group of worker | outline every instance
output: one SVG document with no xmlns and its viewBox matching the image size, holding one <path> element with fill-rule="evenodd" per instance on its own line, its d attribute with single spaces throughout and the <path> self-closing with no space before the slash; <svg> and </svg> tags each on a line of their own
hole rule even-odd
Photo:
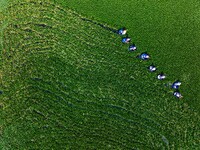
<svg viewBox="0 0 200 150">
<path fill-rule="evenodd" d="M 128 48 L 129 51 L 136 51 L 137 48 L 135 44 L 133 42 L 131 45 L 131 38 L 127 36 L 127 30 L 126 28 L 122 28 L 118 30 L 118 34 L 122 36 L 126 36 L 124 37 L 122 37 L 122 41 L 121 42 L 125 44 L 130 44 Z M 176 81 L 170 85 L 172 89 L 176 89 L 175 90 L 173 93 L 174 96 L 178 98 L 182 98 L 183 97 L 179 91 L 178 90 L 181 84 L 182 83 L 178 80 Z M 150 59 L 150 55 L 148 53 L 144 52 L 137 56 L 137 58 L 138 58 L 145 61 L 146 60 Z M 167 77 L 166 76 L 162 71 L 161 73 L 157 75 L 157 79 L 159 80 L 163 80 Z M 148 68 L 148 70 L 151 72 L 155 72 L 157 70 L 156 66 L 152 64 L 152 66 L 151 64 Z"/>
</svg>

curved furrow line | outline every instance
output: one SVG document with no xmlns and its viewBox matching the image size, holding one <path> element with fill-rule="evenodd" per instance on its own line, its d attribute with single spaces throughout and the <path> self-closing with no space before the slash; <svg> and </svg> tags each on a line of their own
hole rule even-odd
<svg viewBox="0 0 200 150">
<path fill-rule="evenodd" d="M 119 145 L 121 148 L 129 149 L 133 149 L 132 145 L 130 146 L 125 143 L 121 142 L 121 140 L 116 141 L 113 137 L 113 139 L 109 137 L 107 137 L 106 140 L 110 142 L 108 143 L 112 142 L 110 143 L 115 144 L 119 149 Z M 102 139 L 105 137 L 103 137 L 97 133 L 95 132 L 91 134 L 86 133 L 85 136 L 95 137 L 93 138 L 99 137 L 100 139 L 99 138 L 100 142 L 102 140 L 104 142 L 106 141 Z M 144 145 L 143 144 L 143 143 L 140 142 L 135 140 L 134 142 L 138 144 Z M 148 147 L 148 146 L 144 144 L 146 146 L 144 147 Z M 152 148 L 151 146 L 150 148 Z"/>
<path fill-rule="evenodd" d="M 99 131 L 106 131 L 102 133 L 105 135 L 106 135 L 108 136 L 104 137 L 100 135 L 98 135 L 102 138 L 101 139 L 107 138 L 105 139 L 114 139 L 115 143 L 117 143 L 116 139 L 113 138 L 115 137 L 111 134 L 114 133 L 110 131 L 112 131 L 112 128 L 109 128 L 109 130 L 105 130 L 105 129 L 102 130 L 102 127 L 101 129 L 97 128 L 94 127 L 92 133 L 93 136 L 95 133 L 101 132 Z M 91 128 L 89 127 L 80 125 L 79 123 L 78 125 L 80 130 L 84 129 L 88 129 L 90 132 Z M 138 141 L 134 140 L 129 141 L 132 143 L 133 142 L 140 143 L 141 145 L 145 145 L 145 142 Z M 117 140 L 122 142 L 124 143 L 127 142 L 123 140 L 122 137 L 117 137 Z M 107 123 L 105 127 L 109 126 L 108 125 Z M 92 125 L 95 126 L 95 125 L 96 124 Z M 94 123 L 96 123 L 95 121 Z"/>
<path fill-rule="evenodd" d="M 130 142 L 136 142 L 136 143 L 139 143 L 143 145 L 146 145 L 147 143 L 145 143 L 145 141 L 141 142 L 141 141 L 137 141 L 135 139 Z M 79 125 L 80 128 L 79 129 L 82 130 L 83 128 L 87 128 L 87 126 L 81 126 Z M 109 131 L 105 130 L 107 134 L 110 135 L 108 137 L 112 137 L 112 135 L 108 133 L 111 129 L 109 129 Z M 45 110 L 45 109 L 48 109 L 46 107 L 43 107 L 42 111 L 44 109 Z M 70 129 L 67 128 L 64 129 L 70 130 Z M 133 134 L 130 133 L 130 136 L 132 135 L 133 136 Z M 147 131 L 143 130 L 144 132 L 147 132 Z M 119 139 L 120 142 L 122 139 L 120 140 L 120 138 Z M 105 125 L 108 126 L 108 124 Z M 120 127 L 121 125 L 117 127 Z M 137 129 L 137 132 L 138 132 L 138 129 Z M 73 130 L 71 130 L 72 132 Z M 95 131 L 93 131 L 95 133 Z M 122 124 L 122 125 L 124 125 Z M 98 116 L 97 116 L 98 117 Z M 54 121 L 53 121 L 54 122 Z M 64 126 L 63 126 L 64 127 Z M 88 129 L 89 129 L 89 128 Z M 112 133 L 112 132 L 111 133 Z M 150 148 L 150 147 L 149 148 Z"/>
<path fill-rule="evenodd" d="M 123 120 L 124 121 L 126 121 L 131 122 L 135 124 L 135 123 L 139 125 L 140 126 L 147 127 L 145 128 L 151 130 L 149 131 L 154 131 L 154 132 L 156 131 L 156 133 L 160 133 L 154 129 L 151 127 L 140 122 L 132 121 L 134 120 L 128 119 L 128 120 L 121 116 L 117 114 L 112 114 L 107 111 L 105 111 L 107 112 L 96 109 L 95 112 L 100 112 L 104 114 L 108 114 L 106 115 L 117 117 L 119 120 L 119 118 Z M 64 99 L 66 98 L 60 97 L 62 96 L 56 94 L 56 92 L 51 92 L 50 90 L 46 90 L 42 89 L 37 86 L 37 89 L 44 90 L 42 91 L 49 93 L 47 94 L 52 94 L 52 96 L 55 95 L 53 96 L 61 98 L 64 102 L 65 100 L 66 104 L 69 103 L 69 102 Z M 86 108 L 82 107 L 78 107 L 78 106 L 71 102 L 70 102 L 70 106 L 80 109 L 85 109 L 86 111 L 88 106 L 89 107 L 88 103 L 89 104 L 87 101 L 87 107 Z M 75 99 L 73 100 L 77 101 L 76 98 L 71 97 L 70 95 L 65 95 L 69 97 L 70 97 L 71 100 Z M 97 109 L 96 105 L 95 106 Z"/>
<path fill-rule="evenodd" d="M 44 108 L 46 108 L 45 106 Z"/>
<path fill-rule="evenodd" d="M 31 4 L 32 4 L 31 8 L 33 8 L 33 6 L 34 6 L 39 9 L 42 9 L 39 7 L 50 8 L 51 5 L 52 7 L 52 8 L 47 10 L 47 11 L 51 11 L 56 9 L 60 12 L 63 12 L 63 16 L 64 16 L 69 13 L 71 14 L 72 14 L 72 12 L 70 13 L 69 9 L 68 11 L 66 11 L 57 5 L 56 5 L 52 3 L 42 2 L 38 2 L 31 1 L 27 2 L 22 2 L 16 3 L 13 5 L 8 6 L 8 9 L 11 10 L 15 11 L 17 9 L 21 9 L 21 12 L 23 12 L 24 8 L 28 9 Z M 30 9 L 34 11 L 36 9 Z M 45 5 L 46 4 L 48 5 Z M 22 6 L 24 7 L 21 7 Z"/>
<path fill-rule="evenodd" d="M 179 117 L 176 116 L 176 118 L 172 112 L 171 114 L 167 114 L 163 117 L 167 118 L 166 117 L 170 118 L 170 120 L 166 121 L 164 119 L 163 124 L 164 124 L 163 129 L 163 134 L 168 134 L 168 137 L 169 135 L 171 141 L 176 141 L 176 138 L 174 136 L 176 130 L 176 134 L 183 134 L 182 130 L 184 130 L 185 127 L 180 127 L 183 126 L 183 125 L 179 119 L 180 117 L 181 119 L 182 114 L 181 117 L 179 113 L 178 115 Z M 184 114 L 185 117 L 188 114 Z M 191 123 L 184 122 L 187 123 L 188 125 Z M 181 131 L 180 128 L 182 128 L 182 129 Z M 159 112 L 158 112 L 159 114 L 161 113 Z M 183 117 L 182 119 L 184 119 Z"/>
<path fill-rule="evenodd" d="M 173 111 L 174 104 L 173 102 L 171 106 L 168 107 L 172 107 L 170 111 L 172 112 L 169 113 L 165 115 L 170 116 L 170 117 L 161 116 L 165 119 L 162 121 L 164 121 L 168 118 L 170 118 L 170 120 L 178 118 L 173 115 L 170 115 L 175 113 L 173 112 L 174 110 Z M 166 113 L 161 111 L 158 109 L 163 109 L 161 108 L 160 108 L 153 110 L 154 107 L 150 108 L 146 107 L 146 109 L 150 109 L 152 113 L 153 112 L 157 114 Z M 179 111 L 179 114 L 176 116 L 180 116 L 181 111 L 180 113 Z M 145 110 L 145 108 L 142 110 L 141 111 Z M 168 104 L 170 104 L 169 102 Z"/>
<path fill-rule="evenodd" d="M 44 48 L 47 44 L 48 46 L 51 45 L 51 48 L 53 46 L 56 41 L 53 39 L 47 40 L 49 41 L 42 39 L 37 41 L 31 42 L 26 42 L 26 44 L 24 40 L 18 44 L 21 46 L 17 47 L 23 50 L 27 50 L 28 48 L 32 48 L 37 45 L 38 46 L 43 47 L 44 45 Z"/>
<path fill-rule="evenodd" d="M 28 49 L 32 47 L 30 46 L 34 47 L 34 43 L 30 43 L 32 44 L 28 43 L 26 44 L 18 44 L 22 46 L 20 48 L 18 45 L 18 48 L 23 49 L 25 51 L 30 51 L 33 49 L 30 50 Z M 79 53 L 75 51 L 74 50 L 74 55 L 78 56 L 81 54 Z M 65 59 L 70 57 L 65 56 L 65 54 L 64 52 L 62 56 L 63 58 L 66 57 Z M 50 42 L 48 43 L 52 42 L 56 42 L 53 40 L 49 41 L 45 41 L 47 42 L 46 43 Z M 39 44 L 41 43 L 38 42 L 34 42 L 37 43 L 37 46 L 41 46 Z M 44 44 L 45 40 L 42 39 L 42 40 L 39 41 L 43 41 Z M 94 56 L 95 55 L 91 55 L 90 57 Z M 86 54 L 84 55 L 82 56 L 84 56 L 88 55 Z M 55 43 L 52 44 L 52 45 L 53 46 Z M 67 47 L 70 48 L 70 46 Z M 73 58 L 72 55 L 71 57 Z M 24 43 L 23 41 L 22 43 Z M 75 48 L 74 46 L 73 48 Z M 30 47 L 27 47 L 28 46 Z"/>
<path fill-rule="evenodd" d="M 51 109 L 49 109 L 46 106 L 42 105 L 42 107 L 44 110 L 51 110 Z M 117 128 L 115 126 L 108 124 L 109 126 L 111 126 L 111 130 L 112 128 L 116 128 L 116 129 L 118 128 L 121 127 L 121 126 L 117 126 Z M 93 117 L 99 117 L 99 116 L 94 116 L 94 113 L 92 113 L 93 115 L 92 115 L 92 119 Z M 51 104 L 49 108 L 52 108 L 52 107 L 54 103 L 52 103 L 52 105 Z M 122 126 L 124 126 L 124 128 L 127 128 L 127 126 L 125 126 L 122 124 Z M 106 118 L 102 118 L 102 116 L 99 118 L 106 119 Z M 147 132 L 144 129 L 143 132 Z M 87 112 L 87 116 L 88 116 L 88 112 L 86 111 Z M 39 101 L 42 101 L 39 99 Z M 136 129 L 133 128 L 134 130 Z M 35 97 L 34 99 L 36 99 Z M 89 116 L 91 116 L 90 114 Z M 67 119 L 66 117 L 65 119 Z M 127 131 L 125 131 L 126 133 Z M 115 123 L 116 124 L 117 122 Z M 104 124 L 107 125 L 107 124 Z M 131 132 L 130 135 L 131 135 Z M 31 98 L 31 97 L 30 97 Z M 49 103 L 48 103 L 49 104 Z M 48 111 L 47 111 L 48 112 Z M 53 113 L 52 113 L 53 114 Z M 55 114 L 56 114 L 56 113 Z M 68 117 L 69 118 L 69 117 Z M 90 118 L 90 117 L 89 118 Z M 77 124 L 78 125 L 78 124 Z"/>
<path fill-rule="evenodd" d="M 64 84 L 66 85 L 69 85 L 69 82 L 68 83 L 64 83 L 63 82 L 61 83 L 61 81 L 59 81 L 60 83 L 56 82 L 53 83 L 53 82 L 51 83 L 52 85 L 57 85 L 61 83 L 63 88 L 64 87 L 64 89 L 62 90 L 60 87 L 56 86 L 57 89 L 58 89 L 58 91 L 60 91 L 60 89 L 61 89 L 61 91 L 68 91 L 68 93 L 72 94 L 72 95 L 79 95 L 79 96 L 82 96 L 83 98 L 92 97 L 90 98 L 92 100 L 92 99 L 99 99 L 97 100 L 98 101 L 102 99 L 106 100 L 105 99 L 107 99 L 112 103 L 116 102 L 116 100 L 121 101 L 121 100 L 115 98 L 115 99 L 113 99 L 113 101 L 110 101 L 110 98 L 105 98 L 105 97 L 104 98 L 96 96 L 95 97 L 91 95 L 84 95 L 78 91 L 73 90 L 73 91 L 69 88 L 69 86 L 68 87 L 64 86 Z M 43 81 L 43 79 L 40 78 L 40 79 L 39 78 L 36 78 L 36 79 L 32 79 L 35 80 L 39 82 L 40 80 L 42 86 L 42 84 L 47 83 L 45 81 Z M 76 74 L 74 74 L 73 78 L 74 78 L 74 83 L 76 81 Z M 119 103 L 119 105 L 121 104 L 121 105 L 123 105 L 123 103 Z M 50 84 L 50 81 L 48 81 L 49 82 L 48 84 Z M 72 91 L 71 93 L 70 91 Z M 65 75 L 67 77 L 67 76 Z M 70 76 L 69 76 L 70 77 Z M 51 78 L 51 77 L 50 77 Z M 76 87 L 77 88 L 77 87 Z"/>
<path fill-rule="evenodd" d="M 102 54 L 107 52 L 108 51 L 113 49 L 105 47 L 99 46 L 95 46 L 87 45 L 87 46 L 86 48 L 82 48 L 81 51 L 83 51 L 87 54 L 82 54 L 83 55 L 87 55 L 87 57 L 90 57 L 94 59 L 95 60 L 94 58 L 97 57 L 99 58 L 97 60 L 101 59 L 101 60 L 106 58 L 103 57 L 109 57 L 107 56 L 101 56 Z M 70 48 L 70 46 L 74 46 L 72 47 L 75 48 L 80 49 L 81 46 L 86 46 L 86 45 L 82 43 L 80 41 L 76 43 L 71 43 L 68 45 L 67 46 L 61 43 L 58 44 L 58 48 L 60 46 L 63 48 Z M 94 55 L 96 54 L 92 54 L 97 51 L 88 51 L 89 48 L 91 50 L 97 48 L 104 50 L 103 51 L 99 51 L 98 54 Z M 81 54 L 79 51 L 72 51 L 76 54 Z M 110 64 L 110 62 L 106 62 L 109 64 Z"/>
<path fill-rule="evenodd" d="M 63 16 L 60 16 L 59 19 L 60 17 L 66 17 L 66 11 L 65 14 L 63 14 Z M 92 29 L 93 26 L 93 24 L 91 23 L 91 26 L 90 26 L 91 28 L 90 28 L 90 31 Z M 54 12 L 57 12 L 57 11 L 52 12 L 53 16 L 54 14 L 58 14 Z M 49 10 L 47 10 L 47 13 L 45 13 L 45 16 L 46 14 L 49 13 Z M 69 15 L 68 17 L 67 20 L 69 20 Z M 22 12 L 24 12 L 24 10 L 22 9 Z M 41 15 L 40 17 L 43 17 L 43 15 Z M 113 40 L 113 38 L 110 38 L 111 40 Z M 27 17 L 31 18 L 28 15 Z M 59 20 L 58 18 L 56 20 Z M 81 23 L 79 22 L 79 24 Z M 109 35 L 108 33 L 107 35 Z M 17 13 L 18 14 L 19 12 Z M 32 19 L 32 16 L 31 19 Z M 71 19 L 74 20 L 74 19 Z M 17 11 L 15 10 L 15 11 Z M 81 26 L 81 27 L 83 27 Z M 29 12 L 29 11 L 28 11 Z M 27 14 L 27 13 L 26 13 Z M 72 17 L 73 18 L 73 17 Z M 83 22 L 83 21 L 82 21 Z M 95 31 L 95 30 L 94 30 Z"/>
<path fill-rule="evenodd" d="M 30 32 L 32 33 L 28 35 L 29 37 L 29 39 L 26 38 L 28 37 L 21 36 L 23 37 L 19 40 L 20 41 L 16 43 L 15 41 L 15 45 L 18 45 L 18 47 L 16 48 L 20 48 L 19 46 L 21 45 L 33 43 L 32 44 L 34 43 L 32 42 L 36 43 L 38 41 L 45 41 L 47 42 L 52 41 L 56 42 L 56 40 L 51 38 L 47 40 L 46 37 L 41 34 L 37 34 L 37 32 Z M 12 31 L 13 37 L 12 35 L 8 36 L 12 38 L 12 36 L 13 38 L 16 33 L 18 34 L 25 35 L 22 33 L 26 33 L 26 31 L 19 32 L 19 29 L 17 33 L 17 31 L 13 32 Z M 36 41 L 32 41 L 35 40 L 31 37 L 38 37 L 37 41 Z M 51 36 L 53 36 L 52 34 Z M 15 49 L 17 50 L 19 49 L 17 49 Z M 31 35 L 32 34 L 34 35 Z M 11 40 L 10 41 L 11 43 Z"/>
<path fill-rule="evenodd" d="M 65 45 L 59 42 L 59 43 L 56 43 L 58 46 L 56 47 L 62 47 L 66 49 L 67 48 L 69 48 L 69 46 L 72 45 L 74 44 L 72 44 L 70 43 L 69 45 Z M 79 45 L 75 45 L 75 43 L 74 46 L 77 46 L 75 47 L 74 48 L 78 47 L 77 48 L 81 47 Z M 81 54 L 75 51 L 73 52 L 76 52 L 76 56 L 78 54 Z M 104 49 L 104 47 L 97 46 L 100 48 Z M 55 46 L 55 42 L 58 42 L 58 41 L 54 41 L 54 44 Z M 87 47 L 91 49 L 91 46 L 89 46 Z M 97 47 L 96 45 L 95 48 Z M 51 41 L 53 41 L 52 39 Z M 49 42 L 48 40 L 47 42 Z M 84 45 L 83 43 L 82 45 Z M 86 54 L 85 53 L 85 55 L 86 55 Z M 94 56 L 94 55 L 93 54 L 93 56 Z"/>
<path fill-rule="evenodd" d="M 156 127 L 160 126 L 161 125 L 157 123 L 150 119 L 144 118 L 140 115 L 136 113 L 132 112 L 134 111 L 128 110 L 125 108 L 115 105 L 109 105 L 101 104 L 99 107 L 105 106 L 108 107 L 115 109 L 113 108 L 118 108 L 117 111 L 120 110 L 122 110 L 126 112 L 127 113 L 131 113 L 134 117 L 135 118 L 141 119 L 144 121 L 142 122 L 148 123 L 148 121 L 153 122 Z M 94 102 L 94 99 L 97 99 L 97 97 L 92 97 L 91 95 L 91 100 L 93 101 L 84 101 L 87 102 L 87 106 L 88 104 L 89 103 L 94 104 L 96 106 L 100 105 L 96 102 Z M 61 93 L 61 95 L 64 95 L 69 96 L 69 94 L 66 94 L 65 91 L 63 91 L 56 87 L 55 89 Z M 85 96 L 79 93 L 79 96 L 82 96 L 86 98 Z M 70 90 L 69 88 L 68 91 Z M 53 83 L 52 85 L 54 85 Z M 72 92 L 74 92 L 73 90 Z"/>
<path fill-rule="evenodd" d="M 38 25 L 40 21 L 41 22 L 41 19 L 45 19 L 47 19 L 47 18 L 47 16 L 41 18 L 37 17 L 31 17 L 31 20 L 29 21 L 26 20 L 25 24 L 24 22 L 23 24 L 21 19 L 20 21 L 20 18 L 15 19 L 13 22 L 15 22 L 15 25 L 17 20 L 18 20 L 19 24 L 16 25 L 20 26 L 25 25 L 30 25 L 35 24 L 37 23 L 32 23 L 34 18 L 35 21 L 38 21 Z M 50 19 L 49 17 L 48 19 L 51 21 L 56 21 L 55 22 L 55 23 L 51 25 L 50 26 L 46 20 L 42 21 L 45 22 L 46 27 L 48 24 L 51 28 L 55 29 L 58 28 L 58 27 L 62 29 L 61 31 L 65 31 L 64 29 L 67 27 L 63 26 L 62 27 L 63 22 L 58 22 L 59 20 L 59 18 L 55 18 L 57 19 L 54 18 L 54 20 L 51 18 L 51 20 Z M 94 31 L 91 31 L 90 30 L 92 29 L 89 28 L 87 32 L 81 31 L 78 32 L 81 33 L 85 35 L 87 36 L 85 37 L 89 37 L 95 41 L 101 40 L 101 39 L 97 37 L 99 36 L 94 35 L 95 31 L 94 33 L 95 29 Z M 74 31 L 73 30 L 75 31 L 77 28 L 78 26 L 80 29 L 80 25 L 78 23 L 77 26 L 68 26 L 69 29 L 70 27 L 70 31 Z M 113 42 L 113 38 L 110 38 L 110 42 L 116 43 L 113 46 L 115 45 L 118 46 L 117 42 Z M 88 32 L 89 32 L 89 31 L 91 32 L 90 33 L 86 33 Z M 98 31 L 96 34 L 98 35 Z M 49 22 L 51 23 L 53 22 Z M 109 35 L 108 33 L 107 35 Z M 107 44 L 106 42 L 105 44 Z M 68 18 L 67 19 L 68 21 Z M 57 22 L 59 23 L 56 23 Z"/>
<path fill-rule="evenodd" d="M 132 124 L 133 122 L 135 126 L 136 123 L 138 127 L 139 126 L 143 128 L 141 129 L 145 129 L 148 134 L 151 134 L 155 136 L 155 130 L 158 137 L 159 136 L 162 134 L 160 134 L 161 128 L 160 130 L 158 126 L 156 129 L 156 126 L 151 123 L 147 122 L 148 121 L 142 122 L 141 120 L 145 120 L 143 119 L 137 118 L 139 119 L 130 117 L 129 118 L 128 122 L 129 120 Z M 120 117 L 123 116 L 123 115 L 124 114 L 119 112 L 117 113 L 111 112 L 111 114 L 109 115 L 114 116 L 112 115 Z M 120 113 L 120 114 L 121 116 L 118 115 L 119 113 Z M 108 110 L 105 112 L 109 112 Z M 147 134 L 146 137 L 148 137 Z M 104 110 L 106 110 L 105 108 Z M 138 133 L 138 130 L 137 131 Z"/>
<path fill-rule="evenodd" d="M 81 41 L 83 41 L 83 39 L 78 39 Z M 94 43 L 93 46 L 95 46 L 96 47 Z M 77 38 L 76 35 L 75 38 Z M 52 36 L 54 35 L 49 35 Z M 85 39 L 84 41 L 86 41 Z M 91 46 L 90 44 L 89 46 Z M 30 28 L 30 30 L 31 30 L 31 29 Z M 32 29 L 32 31 L 33 31 L 33 30 Z M 16 31 L 16 33 L 17 33 L 17 32 Z M 19 33 L 19 32 L 18 31 L 18 33 Z M 88 43 L 87 42 L 87 44 L 88 44 Z"/>
<path fill-rule="evenodd" d="M 156 112 L 150 111 L 149 110 L 144 108 L 145 107 L 140 107 L 140 108 L 145 116 L 148 116 L 150 118 L 156 118 L 156 121 L 160 123 L 161 125 L 161 126 L 165 127 L 165 131 L 166 129 L 166 128 L 165 125 L 170 122 L 170 119 L 164 116 L 162 116 L 161 117 L 160 112 Z M 170 133 L 171 132 L 174 130 L 170 128 L 167 129 Z M 139 110 L 138 113 L 140 112 Z M 145 111 L 145 115 L 144 113 Z"/>
<path fill-rule="evenodd" d="M 5 30 L 5 33 L 9 34 L 7 36 L 11 35 L 9 36 L 12 38 L 14 38 L 16 34 L 18 35 L 22 35 L 22 39 L 26 38 L 28 38 L 24 36 L 26 35 L 22 34 L 27 32 L 23 31 L 25 32 L 18 32 L 10 30 L 12 31 L 10 32 L 11 31 L 7 32 Z M 37 33 L 32 36 L 37 37 L 41 38 L 40 39 L 40 40 L 44 38 L 45 40 L 46 37 L 42 34 L 36 31 L 34 32 L 30 32 L 33 33 Z M 15 43 L 14 42 L 14 40 L 9 40 L 9 42 L 13 42 L 13 44 L 14 44 L 19 44 L 15 42 Z"/>
<path fill-rule="evenodd" d="M 146 123 L 149 121 L 154 123 L 156 126 L 156 127 L 160 126 L 160 124 L 156 122 L 155 121 L 150 119 L 144 118 L 140 115 L 130 110 L 125 109 L 127 108 L 120 107 L 120 104 L 119 106 L 111 104 L 108 105 L 104 104 L 99 105 L 99 103 L 95 102 L 94 99 L 101 99 L 100 97 L 96 97 L 90 96 L 91 101 L 87 101 L 87 105 L 88 103 L 88 102 L 92 104 L 95 104 L 95 106 L 98 106 L 98 104 L 101 108 L 101 106 L 105 106 L 109 108 L 113 108 L 114 110 L 114 107 L 117 111 L 122 110 L 126 112 L 127 113 L 129 113 L 133 115 L 135 119 L 136 118 L 143 119 L 144 122 L 147 121 Z M 79 93 L 79 95 L 81 95 L 86 98 L 87 98 L 86 96 Z M 69 88 L 68 90 L 70 90 Z M 62 92 L 64 92 L 63 90 Z M 72 92 L 74 92 L 73 90 Z"/>
<path fill-rule="evenodd" d="M 28 49 L 25 48 L 24 49 L 21 49 L 23 47 L 29 46 L 25 44 L 16 43 L 16 46 L 14 46 L 18 48 L 18 50 L 20 50 L 20 51 L 17 51 L 14 49 L 15 55 L 17 52 L 24 52 L 24 51 L 22 51 L 23 50 L 27 51 Z M 38 45 L 39 43 L 37 43 L 38 48 L 36 47 L 36 44 L 35 47 L 31 49 L 43 49 Z M 46 47 L 47 50 L 47 47 L 49 47 L 49 49 L 52 49 L 53 46 L 53 43 L 52 46 L 46 46 L 44 47 L 43 45 L 43 48 L 45 48 Z M 21 40 L 21 43 L 25 43 L 25 41 Z M 45 40 L 43 38 L 40 38 L 39 40 Z M 46 41 L 46 43 L 50 41 Z M 11 40 L 10 40 L 11 41 Z M 13 41 L 14 41 L 14 40 Z M 8 44 L 9 44 L 9 43 Z M 30 45 L 29 45 L 30 46 Z"/>
</svg>

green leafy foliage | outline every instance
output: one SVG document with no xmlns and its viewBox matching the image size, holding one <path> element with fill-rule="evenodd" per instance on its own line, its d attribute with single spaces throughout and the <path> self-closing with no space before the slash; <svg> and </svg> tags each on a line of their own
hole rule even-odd
<svg viewBox="0 0 200 150">
<path fill-rule="evenodd" d="M 194 149 L 198 147 L 199 139 L 199 116 L 197 112 L 187 104 L 186 100 L 178 100 L 173 97 L 170 89 L 164 86 L 165 82 L 156 81 L 155 74 L 150 74 L 146 68 L 153 61 L 142 62 L 135 58 L 141 51 L 134 53 L 129 53 L 126 46 L 120 43 L 121 37 L 111 31 L 105 29 L 98 25 L 83 19 L 84 17 L 71 10 L 51 2 L 31 0 L 13 4 L 9 6 L 7 15 L 4 19 L 8 22 L 3 32 L 2 66 L 0 72 L 1 88 L 4 93 L 0 95 L 1 101 L 1 139 L 0 144 L 3 149 L 176 149 L 180 148 L 187 149 Z"/>
</svg>

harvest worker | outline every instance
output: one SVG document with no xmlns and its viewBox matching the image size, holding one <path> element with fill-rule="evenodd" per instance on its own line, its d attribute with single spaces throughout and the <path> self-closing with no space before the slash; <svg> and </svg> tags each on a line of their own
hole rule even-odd
<svg viewBox="0 0 200 150">
<path fill-rule="evenodd" d="M 118 34 L 121 35 L 125 35 L 127 31 L 127 29 L 126 28 L 122 28 L 118 30 Z"/>
<path fill-rule="evenodd" d="M 135 44 L 131 44 L 133 45 L 130 45 L 128 49 L 130 50 L 128 51 L 135 51 L 137 48 Z"/>
<path fill-rule="evenodd" d="M 180 87 L 181 83 L 178 79 L 177 81 L 174 82 L 171 87 L 174 89 L 178 89 Z"/>
<path fill-rule="evenodd" d="M 176 91 L 173 93 L 174 96 L 178 98 L 182 98 L 183 97 L 180 92 Z"/>
<path fill-rule="evenodd" d="M 149 54 L 145 53 L 141 53 L 139 56 L 140 59 L 144 60 L 148 60 L 150 58 Z"/>
<path fill-rule="evenodd" d="M 158 74 L 157 78 L 160 80 L 162 80 L 166 78 L 166 77 L 163 73 L 159 73 L 161 74 Z"/>
<path fill-rule="evenodd" d="M 122 38 L 122 43 L 126 43 L 124 44 L 130 43 L 131 39 L 129 37 L 126 37 Z"/>
<path fill-rule="evenodd" d="M 153 64 L 148 67 L 148 68 L 150 72 L 155 72 L 157 69 Z"/>
</svg>

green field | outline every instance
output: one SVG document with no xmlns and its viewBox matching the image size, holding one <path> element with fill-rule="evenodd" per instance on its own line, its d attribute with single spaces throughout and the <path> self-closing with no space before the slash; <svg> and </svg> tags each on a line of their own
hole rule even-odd
<svg viewBox="0 0 200 150">
<path fill-rule="evenodd" d="M 126 3 L 121 0 L 96 0 L 60 1 L 17 0 L 13 1 L 0 1 L 0 20 L 1 30 L 0 89 L 0 149 L 5 150 L 21 149 L 26 150 L 45 149 L 73 149 L 77 150 L 100 149 L 139 149 L 144 150 L 169 149 L 198 150 L 200 143 L 200 108 L 199 101 L 200 97 L 199 90 L 200 74 L 198 56 L 199 56 L 200 30 L 200 2 L 193 0 L 189 2 L 181 0 L 177 2 L 171 1 L 162 1 L 132 0 Z M 138 47 L 137 52 L 129 53 L 126 45 L 121 44 L 121 37 L 112 31 L 126 25 L 129 34 Z M 175 81 L 177 79 L 182 81 L 181 89 L 184 99 L 178 99 L 173 97 L 171 88 L 163 86 L 167 83 Z M 146 67 L 152 63 L 158 66 L 158 72 L 164 71 L 167 76 L 167 80 L 161 81 L 156 80 L 156 73 L 149 73 Z M 137 55 L 145 51 L 151 54 L 151 60 L 145 62 L 135 59 Z"/>
</svg>

